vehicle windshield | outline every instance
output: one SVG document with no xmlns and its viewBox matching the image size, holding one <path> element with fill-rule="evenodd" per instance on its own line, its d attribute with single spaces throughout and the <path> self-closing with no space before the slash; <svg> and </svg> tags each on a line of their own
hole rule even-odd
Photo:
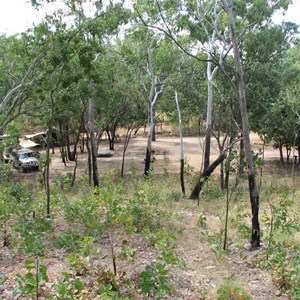
<svg viewBox="0 0 300 300">
<path fill-rule="evenodd" d="M 23 153 L 19 154 L 19 158 L 23 158 L 22 159 L 26 158 L 33 157 L 33 153 L 31 152 L 25 152 L 27 153 Z"/>
</svg>

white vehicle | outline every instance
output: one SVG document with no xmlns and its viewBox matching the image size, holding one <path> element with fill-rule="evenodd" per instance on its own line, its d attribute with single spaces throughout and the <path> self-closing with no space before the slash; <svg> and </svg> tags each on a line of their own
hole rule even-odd
<svg viewBox="0 0 300 300">
<path fill-rule="evenodd" d="M 17 169 L 21 172 L 32 169 L 38 170 L 38 163 L 39 163 L 37 158 L 32 151 L 26 148 L 22 148 L 20 149 L 14 149 L 11 153 L 10 157 L 14 167 L 19 168 Z"/>
</svg>

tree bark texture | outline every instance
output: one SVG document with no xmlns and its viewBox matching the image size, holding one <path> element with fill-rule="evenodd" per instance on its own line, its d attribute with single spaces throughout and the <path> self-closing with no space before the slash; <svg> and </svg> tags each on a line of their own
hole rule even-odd
<svg viewBox="0 0 300 300">
<path fill-rule="evenodd" d="M 242 65 L 241 63 L 236 32 L 235 22 L 233 12 L 233 0 L 221 0 L 227 13 L 229 20 L 230 31 L 233 49 L 236 70 L 238 81 L 238 87 L 239 103 L 242 122 L 242 126 L 244 143 L 245 157 L 247 162 L 248 168 L 248 181 L 250 198 L 252 213 L 252 228 L 251 243 L 252 247 L 260 247 L 260 228 L 258 216 L 259 216 L 259 196 L 256 182 L 254 165 L 250 140 L 250 130 L 248 116 L 245 88 L 244 78 Z"/>
<path fill-rule="evenodd" d="M 227 156 L 226 153 L 223 153 L 219 155 L 219 156 L 212 164 L 208 166 L 208 168 L 204 170 L 201 174 L 199 179 L 192 192 L 189 198 L 193 200 L 195 200 L 199 199 L 199 196 L 202 189 L 203 184 L 205 183 L 216 168 L 226 157 Z"/>
<path fill-rule="evenodd" d="M 180 164 L 180 177 L 182 193 L 185 194 L 184 174 L 184 150 L 183 141 L 182 124 L 181 113 L 179 104 L 178 99 L 178 95 L 176 90 L 175 92 L 175 98 L 178 114 L 179 123 L 180 141 L 180 151 L 181 155 Z"/>
<path fill-rule="evenodd" d="M 149 110 L 149 127 L 147 145 L 145 163 L 144 176 L 149 176 L 151 161 L 151 149 L 152 151 L 151 144 L 153 135 L 154 127 L 154 120 L 155 108 L 156 102 L 159 96 L 163 91 L 163 85 L 160 85 L 160 89 L 158 89 L 158 80 L 156 76 L 154 76 L 153 75 L 151 88 L 148 96 Z"/>
<path fill-rule="evenodd" d="M 89 101 L 89 121 L 90 133 L 91 149 L 91 153 L 92 171 L 93 183 L 94 187 L 99 187 L 99 179 L 97 161 L 97 153 L 95 137 L 94 122 L 94 107 L 92 98 L 90 98 Z"/>
</svg>

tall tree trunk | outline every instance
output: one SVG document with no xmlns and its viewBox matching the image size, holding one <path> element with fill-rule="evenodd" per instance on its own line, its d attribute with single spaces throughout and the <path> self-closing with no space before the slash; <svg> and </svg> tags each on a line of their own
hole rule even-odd
<svg viewBox="0 0 300 300">
<path fill-rule="evenodd" d="M 73 187 L 75 183 L 76 177 L 76 172 L 78 164 L 77 161 L 77 156 L 76 152 L 74 152 L 74 156 L 75 166 L 73 171 L 73 175 L 71 185 Z"/>
<path fill-rule="evenodd" d="M 148 134 L 147 143 L 146 155 L 145 162 L 144 176 L 149 176 L 150 169 L 151 165 L 151 156 L 152 146 L 151 146 L 154 123 L 153 124 L 152 110 L 150 110 L 150 121 Z"/>
<path fill-rule="evenodd" d="M 211 146 L 212 126 L 212 119 L 213 97 L 213 81 L 219 69 L 219 66 L 217 66 L 212 70 L 211 54 L 213 51 L 214 46 L 216 42 L 216 36 L 217 32 L 216 30 L 219 20 L 217 13 L 218 1 L 215 1 L 214 8 L 214 12 L 215 18 L 212 35 L 210 36 L 208 41 L 207 70 L 207 75 L 208 85 L 207 92 L 208 90 L 207 105 L 206 126 L 206 130 L 204 148 L 204 159 L 203 170 L 205 171 L 210 165 L 210 150 Z M 194 192 L 199 190 L 200 191 L 198 187 L 199 183 L 197 182 L 193 190 Z M 221 65 L 223 60 L 220 58 L 219 63 Z M 199 195 L 196 196 L 199 198 Z"/>
<path fill-rule="evenodd" d="M 73 161 L 70 147 L 70 135 L 69 128 L 68 119 L 66 122 L 66 142 L 67 154 L 68 160 Z"/>
<path fill-rule="evenodd" d="M 90 139 L 88 131 L 86 131 L 86 136 L 87 134 L 86 140 L 86 144 L 88 156 L 88 171 L 89 185 L 93 184 L 92 183 L 92 163 L 91 154 Z"/>
<path fill-rule="evenodd" d="M 152 141 L 156 141 L 156 132 L 155 128 L 156 118 L 156 109 L 154 105 L 153 110 L 153 116 L 152 114 L 153 120 L 153 125 L 152 138 L 151 136 Z"/>
<path fill-rule="evenodd" d="M 212 93 L 212 88 L 211 69 L 211 62 L 208 62 L 207 70 L 208 82 L 208 93 L 207 108 L 206 127 L 205 143 L 204 156 L 204 169 L 205 169 L 209 166 L 210 162 L 210 155 L 212 128 L 212 100 L 213 102 Z"/>
<path fill-rule="evenodd" d="M 244 149 L 244 142 L 243 138 L 240 141 L 239 156 L 239 160 L 237 168 L 236 181 L 236 187 L 239 183 L 239 182 L 242 177 L 244 170 L 244 160 L 245 156 Z M 243 137 L 244 136 L 242 134 L 241 137 Z"/>
<path fill-rule="evenodd" d="M 148 96 L 149 110 L 149 129 L 148 134 L 147 145 L 145 163 L 144 176 L 149 176 L 151 161 L 151 150 L 152 150 L 151 146 L 152 138 L 154 127 L 154 115 L 156 102 L 159 96 L 163 91 L 164 86 L 162 85 L 158 86 L 158 78 L 155 76 L 153 76 L 152 81 L 151 89 Z M 160 87 L 159 89 L 157 88 Z"/>
<path fill-rule="evenodd" d="M 59 123 L 60 139 L 59 138 L 60 143 L 59 148 L 60 148 L 62 163 L 63 161 L 64 166 L 67 166 L 66 161 L 66 154 L 64 144 L 64 136 L 62 126 L 61 120 Z"/>
<path fill-rule="evenodd" d="M 97 161 L 97 150 L 95 138 L 94 121 L 94 105 L 92 97 L 90 97 L 89 102 L 89 123 L 90 133 L 91 149 L 91 153 L 92 171 L 93 183 L 94 187 L 99 187 L 99 179 Z"/>
<path fill-rule="evenodd" d="M 182 127 L 182 123 L 180 107 L 179 105 L 177 91 L 175 91 L 175 98 L 178 114 L 179 123 L 180 139 L 180 177 L 182 193 L 185 195 L 185 191 L 184 176 L 184 151 L 183 140 Z"/>
<path fill-rule="evenodd" d="M 46 155 L 45 176 L 45 186 L 46 190 L 47 206 L 46 211 L 47 209 L 47 214 L 46 212 L 47 218 L 50 218 L 51 216 L 51 209 L 50 205 L 51 201 L 50 196 L 50 138 L 51 134 L 52 122 L 50 122 L 50 125 L 48 131 Z"/>
<path fill-rule="evenodd" d="M 251 243 L 252 247 L 260 247 L 260 236 L 259 213 L 259 198 L 257 186 L 256 181 L 254 165 L 250 140 L 250 131 L 246 99 L 244 78 L 242 65 L 240 59 L 240 55 L 238 47 L 238 42 L 237 40 L 235 22 L 233 12 L 233 0 L 221 0 L 227 13 L 229 19 L 230 31 L 233 49 L 236 70 L 238 81 L 238 85 L 239 103 L 242 122 L 245 155 L 248 167 L 248 179 L 250 199 L 251 204 L 252 216 L 252 228 Z"/>
</svg>

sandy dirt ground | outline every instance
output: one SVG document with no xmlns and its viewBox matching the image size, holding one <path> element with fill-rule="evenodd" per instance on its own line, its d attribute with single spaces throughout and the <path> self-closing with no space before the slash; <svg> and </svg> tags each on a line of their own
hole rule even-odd
<svg viewBox="0 0 300 300">
<path fill-rule="evenodd" d="M 151 165 L 155 174 L 163 174 L 167 168 L 169 173 L 180 173 L 180 138 L 171 134 L 157 134 L 156 141 L 152 142 L 152 148 L 154 151 L 154 160 Z M 140 134 L 131 138 L 126 154 L 124 175 L 130 174 L 133 167 L 136 168 L 139 174 L 143 174 L 144 166 L 144 162 L 147 140 L 146 135 Z M 110 157 L 98 157 L 98 167 L 100 176 L 105 176 L 109 170 L 114 169 L 120 173 L 123 151 L 123 139 L 122 137 L 116 142 L 114 151 L 109 151 L 108 141 L 105 139 L 101 140 L 99 148 L 99 153 L 105 153 L 109 152 L 113 155 Z M 183 138 L 184 146 L 184 152 L 185 158 L 191 168 L 196 172 L 200 170 L 202 164 L 203 142 L 203 137 L 195 136 L 188 136 Z M 291 176 L 292 172 L 292 163 L 282 166 L 279 160 L 279 152 L 271 145 L 264 145 L 264 155 L 265 165 L 264 170 L 268 175 L 275 176 Z M 75 164 L 76 163 L 69 161 L 65 167 L 61 160 L 58 147 L 55 151 L 55 155 L 51 155 L 51 173 L 54 176 L 60 173 L 64 174 L 73 172 Z M 78 152 L 78 163 L 77 172 L 79 176 L 87 174 L 87 154 L 85 149 L 84 153 Z M 253 152 L 258 153 L 263 147 L 263 143 L 257 135 L 252 134 L 251 139 L 253 147 Z M 212 139 L 211 156 L 211 161 L 218 157 L 219 151 L 215 139 Z M 295 174 L 300 172 L 298 164 L 294 169 Z"/>
</svg>

